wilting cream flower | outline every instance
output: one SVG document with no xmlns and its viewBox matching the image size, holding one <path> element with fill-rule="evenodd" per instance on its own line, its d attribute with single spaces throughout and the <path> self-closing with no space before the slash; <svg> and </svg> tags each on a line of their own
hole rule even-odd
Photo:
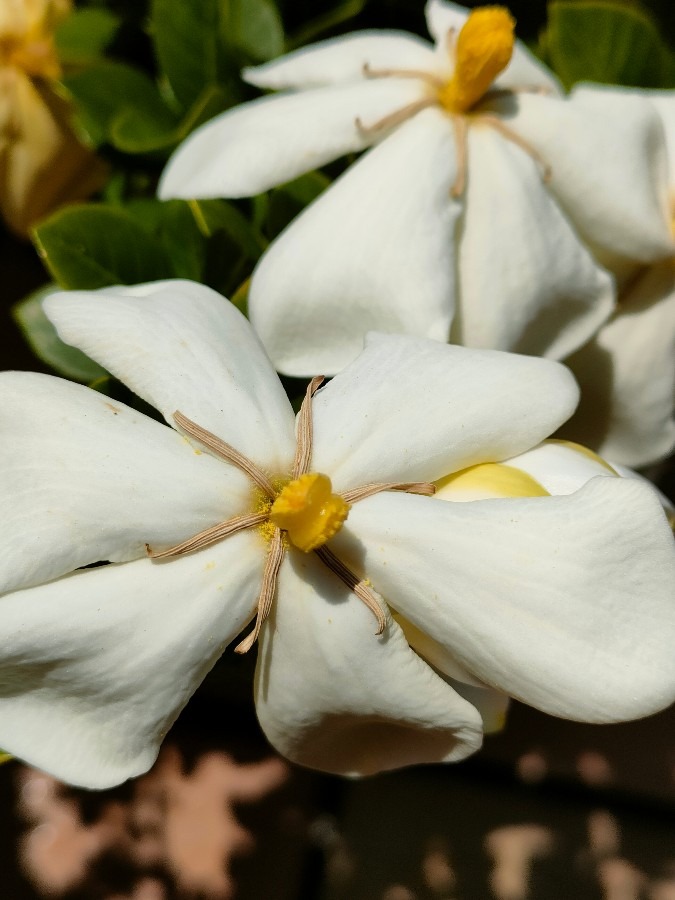
<svg viewBox="0 0 675 900">
<path fill-rule="evenodd" d="M 63 203 L 84 198 L 99 186 L 103 172 L 102 162 L 77 141 L 69 125 L 69 107 L 53 90 L 52 84 L 62 74 L 54 43 L 54 28 L 71 10 L 71 0 L 4 0 L 0 6 L 0 214 L 14 231 L 24 235 L 31 225 Z"/>
<path fill-rule="evenodd" d="M 260 87 L 286 90 L 227 111 L 191 135 L 169 162 L 159 189 L 162 197 L 244 196 L 262 191 L 343 155 L 375 145 L 274 241 L 253 274 L 249 299 L 250 317 L 277 368 L 292 375 L 337 371 L 357 354 L 365 331 L 401 332 L 478 347 L 505 349 L 562 359 L 587 341 L 611 313 L 614 297 L 613 281 L 597 262 L 652 261 L 673 251 L 667 221 L 664 141 L 657 115 L 642 98 L 586 90 L 570 99 L 563 98 L 555 78 L 513 36 L 513 19 L 501 6 L 469 10 L 441 0 L 429 0 L 426 16 L 435 47 L 410 34 L 382 31 L 361 32 L 311 46 L 243 73 L 245 80 Z"/>
<path fill-rule="evenodd" d="M 675 254 L 658 263 L 618 274 L 620 285 L 617 308 L 608 321 L 588 343 L 564 362 L 573 370 L 581 387 L 581 402 L 574 416 L 564 427 L 564 433 L 582 441 L 616 462 L 631 466 L 644 466 L 666 456 L 675 447 L 675 423 L 672 418 L 675 405 Z M 628 91 L 618 88 L 603 88 L 609 97 L 625 93 L 637 94 L 653 103 L 663 123 L 668 151 L 671 228 L 675 235 L 675 91 Z"/>
<path fill-rule="evenodd" d="M 93 788 L 112 785 L 149 768 L 172 721 L 229 642 L 255 620 L 235 649 L 245 652 L 259 639 L 255 694 L 259 721 L 272 744 L 291 760 L 337 773 L 364 774 L 410 764 L 462 759 L 480 746 L 483 729 L 500 727 L 509 694 L 557 715 L 597 722 L 637 717 L 661 709 L 675 697 L 674 612 L 675 548 L 660 505 L 650 486 L 618 477 L 602 463 L 575 450 L 536 446 L 571 413 L 578 388 L 566 368 L 550 361 L 489 351 L 475 351 L 408 336 L 373 335 L 358 358 L 323 389 L 312 380 L 297 420 L 270 363 L 245 319 L 227 301 L 204 286 L 181 281 L 54 295 L 45 305 L 62 338 L 92 356 L 165 416 L 170 428 L 92 390 L 49 376 L 18 372 L 0 375 L 2 542 L 0 553 L 0 746 L 63 779 Z M 78 571 L 102 560 L 112 564 Z"/>
</svg>

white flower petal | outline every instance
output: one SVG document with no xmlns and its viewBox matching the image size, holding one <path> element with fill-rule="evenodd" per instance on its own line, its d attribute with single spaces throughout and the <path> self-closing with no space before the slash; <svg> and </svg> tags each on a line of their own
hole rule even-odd
<svg viewBox="0 0 675 900">
<path fill-rule="evenodd" d="M 215 434 L 270 471 L 286 472 L 293 457 L 295 441 L 293 413 L 288 399 L 264 351 L 245 318 L 229 301 L 205 286 L 186 281 L 168 281 L 136 286 L 107 288 L 96 292 L 70 292 L 54 295 L 45 302 L 45 309 L 64 341 L 84 351 L 162 413 L 171 425 L 177 410 Z"/>
<path fill-rule="evenodd" d="M 593 477 L 617 477 L 618 473 L 613 467 L 584 447 L 558 440 L 547 440 L 530 451 L 505 461 L 506 465 L 520 469 L 530 475 L 551 495 L 569 494 L 578 490 Z"/>
<path fill-rule="evenodd" d="M 433 70 L 435 63 L 435 55 L 429 43 L 414 35 L 403 32 L 375 30 L 358 32 L 330 39 L 302 48 L 259 66 L 246 68 L 242 72 L 243 79 L 256 87 L 276 90 L 292 88 L 309 88 L 362 79 L 364 75 L 364 65 L 374 71 L 396 69 Z"/>
<path fill-rule="evenodd" d="M 500 731 L 504 728 L 511 699 L 504 693 L 485 687 L 476 687 L 448 677 L 443 679 L 462 697 L 479 711 L 482 721 L 484 734 L 492 734 Z"/>
<path fill-rule="evenodd" d="M 537 151 L 551 168 L 550 188 L 586 240 L 602 254 L 642 262 L 654 261 L 674 252 L 667 211 L 666 155 L 663 131 L 658 116 L 648 101 L 636 96 L 602 87 L 576 89 L 568 100 L 559 100 L 531 94 L 518 94 L 515 99 L 493 101 L 494 108 L 502 114 L 505 122 Z"/>
<path fill-rule="evenodd" d="M 645 90 L 639 92 L 654 105 L 661 119 L 665 134 L 668 160 L 669 178 L 669 185 L 671 190 L 675 190 L 675 90 Z"/>
<path fill-rule="evenodd" d="M 91 788 L 110 787 L 147 770 L 152 764 L 167 730 L 226 645 L 239 632 L 251 616 L 259 587 L 264 553 L 258 535 L 242 533 L 206 550 L 164 563 L 142 560 L 81 572 L 50 583 L 3 596 L 0 623 L 0 745 L 13 754 L 69 783 Z"/>
<path fill-rule="evenodd" d="M 377 121 L 424 96 L 429 88 L 417 79 L 385 78 L 262 98 L 238 106 L 212 119 L 196 130 L 183 142 L 170 158 L 159 185 L 159 196 L 164 199 L 173 198 L 241 197 L 257 194 L 327 163 L 347 153 L 359 151 L 373 143 L 373 137 L 358 126 L 357 118 L 366 125 Z"/>
<path fill-rule="evenodd" d="M 295 220 L 263 256 L 254 273 L 249 296 L 250 318 L 278 369 L 290 375 L 333 374 L 358 355 L 366 330 L 405 332 L 446 342 L 454 308 L 454 234 L 462 207 L 449 196 L 455 170 L 455 142 L 448 118 L 436 109 L 422 112 L 364 157 Z"/>
<path fill-rule="evenodd" d="M 675 402 L 675 269 L 671 260 L 647 269 L 622 297 L 616 314 L 600 331 L 596 338 L 566 361 L 582 386 L 582 400 L 576 415 L 563 427 L 562 434 L 592 446 L 609 459 L 632 466 L 643 466 L 669 454 L 675 444 L 675 424 L 672 419 Z"/>
<path fill-rule="evenodd" d="M 480 746 L 482 732 L 480 714 L 441 680 L 409 647 L 399 627 L 391 620 L 380 638 L 375 635 L 376 620 L 366 608 L 315 556 L 291 553 L 281 568 L 276 607 L 263 630 L 256 677 L 256 706 L 260 723 L 269 740 L 283 755 L 306 766 L 347 775 L 364 775 L 423 762 L 448 762 L 464 758 Z"/>
<path fill-rule="evenodd" d="M 194 449 L 173 430 L 93 390 L 46 375 L 18 372 L 0 374 L 0 493 L 3 508 L 0 549 L 0 593 L 58 577 L 78 567 L 103 560 L 122 560 L 145 556 L 145 542 L 156 547 L 169 547 L 228 517 L 250 511 L 251 491 L 247 478 L 235 468 Z"/>
<path fill-rule="evenodd" d="M 571 496 L 451 503 L 407 495 L 381 494 L 355 504 L 344 527 L 330 544 L 333 551 L 360 576 L 367 575 L 386 601 L 422 630 L 447 646 L 455 658 L 481 681 L 546 712 L 577 720 L 600 722 L 637 718 L 660 710 L 675 700 L 675 604 L 675 558 L 671 533 L 655 493 L 648 487 L 629 479 L 596 478 Z"/>
<path fill-rule="evenodd" d="M 363 354 L 316 395 L 313 402 L 314 422 L 313 468 L 329 473 L 337 491 L 371 481 L 435 480 L 470 465 L 509 458 L 536 445 L 569 417 L 577 402 L 578 388 L 567 368 L 551 361 L 493 351 L 480 351 L 403 336 L 370 334 Z"/>
<path fill-rule="evenodd" d="M 450 340 L 471 347 L 501 349 L 558 359 L 574 351 L 592 336 L 611 313 L 615 302 L 612 277 L 597 265 L 546 188 L 537 164 L 524 151 L 488 127 L 474 127 L 469 130 L 469 174 L 465 201 L 466 211 L 459 251 L 458 275 L 460 284 L 461 312 L 454 321 Z"/>
</svg>

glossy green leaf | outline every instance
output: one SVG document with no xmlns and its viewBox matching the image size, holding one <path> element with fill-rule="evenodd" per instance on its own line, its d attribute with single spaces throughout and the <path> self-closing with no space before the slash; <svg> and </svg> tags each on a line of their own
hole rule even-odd
<svg viewBox="0 0 675 900">
<path fill-rule="evenodd" d="M 70 379 L 85 383 L 104 377 L 106 373 L 104 369 L 76 348 L 66 344 L 60 339 L 55 328 L 43 311 L 42 304 L 45 297 L 59 289 L 57 284 L 50 284 L 32 294 L 14 306 L 12 312 L 15 319 L 35 355 L 61 375 Z M 2 753 L 0 749 L 0 763 L 2 760 Z"/>
<path fill-rule="evenodd" d="M 196 127 L 230 106 L 233 102 L 230 94 L 223 88 L 217 85 L 211 85 L 206 88 L 179 124 L 171 121 L 167 129 L 167 119 L 159 119 L 146 115 L 142 108 L 130 107 L 125 109 L 111 122 L 110 133 L 110 143 L 121 151 L 134 154 L 168 152 L 184 139 Z"/>
<path fill-rule="evenodd" d="M 184 108 L 190 108 L 207 85 L 219 84 L 227 67 L 225 48 L 220 32 L 222 0 L 153 0 L 151 8 L 150 29 L 159 66 L 177 102 Z"/>
<path fill-rule="evenodd" d="M 207 237 L 212 237 L 216 232 L 222 231 L 229 235 L 247 257 L 253 260 L 257 260 L 268 244 L 261 234 L 254 226 L 233 204 L 223 200 L 195 200 L 189 202 L 190 209 L 201 232 Z"/>
<path fill-rule="evenodd" d="M 647 13 L 631 5 L 608 2 L 588 2 L 584 0 L 555 0 L 549 6 L 549 23 L 542 42 L 543 54 L 567 89 L 578 81 L 587 80 L 601 83 L 648 87 L 663 87 L 672 85 L 672 62 L 669 50 L 661 39 L 657 26 Z"/>
<path fill-rule="evenodd" d="M 176 127 L 177 120 L 164 103 L 158 89 L 152 80 L 142 72 L 124 63 L 106 61 L 63 78 L 63 86 L 75 105 L 76 125 L 90 143 L 97 146 L 110 141 L 115 121 L 130 110 L 148 120 L 147 128 L 156 131 L 170 131 Z"/>
<path fill-rule="evenodd" d="M 280 55 L 284 50 L 284 30 L 277 8 L 273 0 L 231 0 L 225 5 L 222 25 L 224 29 L 223 36 L 226 42 L 232 45 L 248 60 L 259 62 L 265 61 Z"/>
<path fill-rule="evenodd" d="M 38 251 L 53 277 L 63 289 L 93 289 L 116 284 L 134 284 L 174 277 L 174 268 L 161 242 L 145 229 L 127 212 L 121 209 L 100 204 L 90 204 L 69 207 L 56 213 L 41 224 L 34 232 L 34 238 Z"/>
<path fill-rule="evenodd" d="M 365 7 L 367 0 L 347 0 L 341 3 L 307 22 L 288 39 L 286 49 L 291 50 L 315 41 L 321 37 L 324 33 L 344 24 L 361 13 Z"/>
<path fill-rule="evenodd" d="M 201 281 L 206 255 L 207 240 L 198 227 L 188 202 L 181 200 L 162 201 L 155 199 L 135 200 L 124 209 L 150 234 L 161 244 L 171 264 L 174 277 Z"/>
<path fill-rule="evenodd" d="M 120 19 L 107 9 L 97 8 L 83 8 L 75 11 L 64 19 L 55 33 L 55 40 L 59 58 L 64 65 L 80 65 L 98 60 L 116 35 L 120 25 Z"/>
</svg>

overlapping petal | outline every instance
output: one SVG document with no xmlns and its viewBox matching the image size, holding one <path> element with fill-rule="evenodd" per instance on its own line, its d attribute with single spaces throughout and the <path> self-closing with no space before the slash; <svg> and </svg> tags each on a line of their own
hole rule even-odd
<svg viewBox="0 0 675 900">
<path fill-rule="evenodd" d="M 280 572 L 278 601 L 269 622 L 264 627 L 256 677 L 256 706 L 259 720 L 270 742 L 285 756 L 304 765 L 342 774 L 362 775 L 418 763 L 460 760 L 480 747 L 482 734 L 481 719 L 476 709 L 457 694 L 410 649 L 399 627 L 390 620 L 383 636 L 375 637 L 375 618 L 350 591 L 312 555 L 291 554 Z"/>
<path fill-rule="evenodd" d="M 557 102 L 543 96 L 521 93 L 516 97 L 492 101 L 491 105 L 517 133 L 537 151 L 551 168 L 550 188 L 583 237 L 602 254 L 636 261 L 651 262 L 672 254 L 673 244 L 668 221 L 665 141 L 659 117 L 648 101 L 624 92 L 600 87 L 583 87 L 575 90 L 569 100 Z"/>
<path fill-rule="evenodd" d="M 515 467 L 531 476 L 550 494 L 557 495 L 573 493 L 585 485 L 593 477 L 617 477 L 618 473 L 612 466 L 584 447 L 561 440 L 548 440 L 519 456 L 506 461 L 507 465 Z"/>
<path fill-rule="evenodd" d="M 365 124 L 377 121 L 426 95 L 427 85 L 415 79 L 389 78 L 357 82 L 262 98 L 236 107 L 214 118 L 193 132 L 175 151 L 163 173 L 159 188 L 160 198 L 241 197 L 259 193 L 329 162 L 349 152 L 360 151 L 373 143 L 373 136 L 357 125 L 359 119 Z"/>
<path fill-rule="evenodd" d="M 0 527 L 0 593 L 43 582 L 100 560 L 124 560 L 145 556 L 145 544 L 170 546 L 228 517 L 249 511 L 251 486 L 240 471 L 192 448 L 179 434 L 120 403 L 81 386 L 46 375 L 18 372 L 0 374 L 0 495 L 5 499 Z"/>
<path fill-rule="evenodd" d="M 539 165 L 520 148 L 490 128 L 473 127 L 469 133 L 469 175 L 465 200 L 465 212 L 457 269 L 462 300 L 461 311 L 453 323 L 451 341 L 471 347 L 501 349 L 561 359 L 589 340 L 610 314 L 614 305 L 613 280 L 593 259 L 546 188 Z M 504 211 L 508 209 L 508 226 L 504 219 Z"/>
<path fill-rule="evenodd" d="M 97 292 L 74 291 L 50 297 L 44 304 L 62 339 L 84 351 L 162 413 L 170 424 L 177 410 L 226 441 L 271 472 L 288 471 L 295 450 L 294 419 L 292 408 L 265 352 L 241 313 L 221 295 L 202 285 L 184 281 L 168 281 L 130 287 L 107 288 Z"/>
<path fill-rule="evenodd" d="M 455 142 L 448 118 L 436 109 L 422 111 L 379 146 L 369 152 L 288 227 L 263 256 L 253 276 L 249 298 L 250 318 L 279 371 L 292 375 L 333 374 L 358 355 L 365 331 L 401 332 L 446 341 L 455 305 L 454 242 L 461 205 L 449 196 L 455 173 Z"/>
<path fill-rule="evenodd" d="M 74 784 L 92 788 L 109 787 L 148 770 L 170 725 L 228 643 L 251 617 L 260 580 L 263 557 L 258 534 L 242 533 L 206 550 L 163 564 L 145 559 L 77 573 L 50 583 L 3 596 L 0 623 L 0 715 L 3 745 L 26 761 Z"/>
<path fill-rule="evenodd" d="M 524 451 L 543 440 L 571 414 L 577 402 L 578 388 L 566 367 L 545 360 L 490 351 L 473 351 L 452 345 L 392 335 L 370 335 L 363 353 L 314 397 L 314 468 L 329 473 L 337 490 L 372 481 L 434 480 L 473 464 L 504 459 Z"/>
<path fill-rule="evenodd" d="M 379 30 L 358 32 L 323 41 L 287 54 L 280 58 L 255 67 L 245 68 L 242 74 L 245 81 L 260 88 L 277 90 L 288 89 L 303 89 L 362 79 L 364 75 L 364 66 L 376 71 L 386 69 L 406 69 L 432 71 L 436 65 L 434 52 L 429 43 L 409 33 Z"/>
<path fill-rule="evenodd" d="M 675 616 L 672 594 L 675 565 L 671 535 L 655 492 L 650 487 L 628 479 L 596 478 L 574 494 L 558 497 L 449 503 L 427 498 L 381 494 L 354 505 L 347 523 L 334 540 L 334 551 L 358 572 L 366 572 L 377 590 L 410 621 L 448 647 L 456 659 L 483 682 L 544 711 L 576 720 L 602 722 L 640 717 L 662 709 L 675 699 L 675 657 L 672 652 Z"/>
<path fill-rule="evenodd" d="M 562 434 L 592 446 L 609 459 L 631 466 L 644 466 L 667 455 L 675 444 L 675 424 L 672 417 L 675 404 L 675 266 L 672 259 L 650 268 L 636 280 L 621 300 L 617 313 L 593 340 L 566 361 L 582 386 L 582 399 L 577 414 L 562 428 Z"/>
</svg>

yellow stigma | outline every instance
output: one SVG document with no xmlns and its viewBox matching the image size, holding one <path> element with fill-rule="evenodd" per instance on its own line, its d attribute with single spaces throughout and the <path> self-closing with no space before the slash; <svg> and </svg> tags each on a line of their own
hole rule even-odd
<svg viewBox="0 0 675 900">
<path fill-rule="evenodd" d="M 507 9 L 500 6 L 478 7 L 471 12 L 458 36 L 455 49 L 455 69 L 451 79 L 439 92 L 439 103 L 451 112 L 462 113 L 472 108 L 487 92 L 495 79 L 506 67 L 510 61 L 515 41 L 514 31 L 515 21 Z"/>
<path fill-rule="evenodd" d="M 305 552 L 313 550 L 325 543 L 336 534 L 347 517 L 350 507 L 339 495 L 332 493 L 332 485 L 328 476 L 318 473 L 308 473 L 288 483 L 274 500 L 270 511 L 269 520 L 277 527 L 287 532 L 288 538 L 295 547 Z"/>
</svg>

